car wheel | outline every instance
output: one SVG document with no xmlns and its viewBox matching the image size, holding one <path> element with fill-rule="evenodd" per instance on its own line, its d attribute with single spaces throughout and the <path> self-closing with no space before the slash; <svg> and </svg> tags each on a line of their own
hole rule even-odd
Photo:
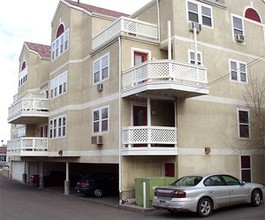
<svg viewBox="0 0 265 220">
<path fill-rule="evenodd" d="M 94 190 L 94 196 L 98 198 L 101 197 L 102 197 L 103 193 L 101 189 L 99 188 L 98 188 Z"/>
<path fill-rule="evenodd" d="M 251 205 L 255 207 L 259 206 L 261 203 L 261 195 L 260 191 L 256 189 L 256 190 L 253 191 L 251 195 Z"/>
<path fill-rule="evenodd" d="M 202 217 L 206 217 L 211 215 L 212 211 L 212 206 L 213 208 L 212 201 L 211 203 L 210 199 L 206 198 L 202 198 L 199 202 L 198 204 L 197 211 L 198 215 Z"/>
</svg>

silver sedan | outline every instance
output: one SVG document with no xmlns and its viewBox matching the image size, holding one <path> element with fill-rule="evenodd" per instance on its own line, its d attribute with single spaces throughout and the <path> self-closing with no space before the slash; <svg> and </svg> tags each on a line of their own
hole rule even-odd
<svg viewBox="0 0 265 220">
<path fill-rule="evenodd" d="M 206 175 L 202 175 L 186 176 L 179 179 L 168 186 L 155 188 L 155 195 L 153 199 L 153 206 L 156 208 L 166 209 L 171 212 L 186 211 L 197 212 L 199 216 L 204 217 L 211 216 L 212 210 L 224 207 L 238 204 L 249 203 L 253 206 L 258 206 L 261 204 L 261 200 L 265 197 L 265 188 L 263 185 L 252 183 L 246 183 L 230 175 L 224 174 L 210 174 Z"/>
</svg>

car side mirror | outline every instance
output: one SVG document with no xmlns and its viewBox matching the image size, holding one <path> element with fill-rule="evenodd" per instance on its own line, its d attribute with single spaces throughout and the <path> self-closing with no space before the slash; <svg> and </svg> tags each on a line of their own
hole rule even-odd
<svg viewBox="0 0 265 220">
<path fill-rule="evenodd" d="M 246 184 L 246 182 L 244 181 L 240 181 L 240 183 L 242 186 Z"/>
</svg>

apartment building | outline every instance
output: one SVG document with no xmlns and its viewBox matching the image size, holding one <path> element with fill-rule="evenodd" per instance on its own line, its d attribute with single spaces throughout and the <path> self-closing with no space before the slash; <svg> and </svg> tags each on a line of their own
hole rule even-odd
<svg viewBox="0 0 265 220">
<path fill-rule="evenodd" d="M 264 80 L 265 50 L 265 2 L 261 0 L 180 0 L 154 0 L 133 14 L 129 15 L 69 0 L 60 0 L 52 21 L 51 46 L 25 42 L 23 46 L 19 62 L 19 74 L 18 91 L 9 110 L 8 122 L 12 124 L 12 138 L 8 143 L 8 154 L 11 159 L 11 177 L 28 183 L 30 175 L 61 169 L 66 172 L 66 184 L 69 180 L 69 173 L 112 172 L 119 174 L 120 201 L 134 197 L 135 178 L 142 177 L 172 176 L 177 178 L 183 175 L 198 173 L 226 172 L 248 181 L 265 183 L 265 152 L 263 138 L 253 125 L 254 117 L 250 109 L 252 99 L 246 99 L 246 91 L 251 79 L 256 78 L 260 81 Z"/>
</svg>

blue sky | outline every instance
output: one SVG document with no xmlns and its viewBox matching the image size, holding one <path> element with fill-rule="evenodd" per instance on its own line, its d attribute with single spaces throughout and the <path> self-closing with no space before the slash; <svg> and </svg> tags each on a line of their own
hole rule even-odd
<svg viewBox="0 0 265 220">
<path fill-rule="evenodd" d="M 23 43 L 25 41 L 50 45 L 51 22 L 58 4 L 60 0 L 6 0 L 1 3 L 0 12 L 0 59 L 2 79 L 0 81 L 0 113 L 0 141 L 3 140 L 5 145 L 9 139 L 10 141 L 10 126 L 7 122 L 8 114 L 8 107 L 13 103 L 13 97 L 17 92 L 17 85 L 19 69 L 19 62 L 18 62 Z M 134 12 L 152 0 L 80 0 L 80 2 L 89 4 L 122 12 L 130 14 Z"/>
</svg>

